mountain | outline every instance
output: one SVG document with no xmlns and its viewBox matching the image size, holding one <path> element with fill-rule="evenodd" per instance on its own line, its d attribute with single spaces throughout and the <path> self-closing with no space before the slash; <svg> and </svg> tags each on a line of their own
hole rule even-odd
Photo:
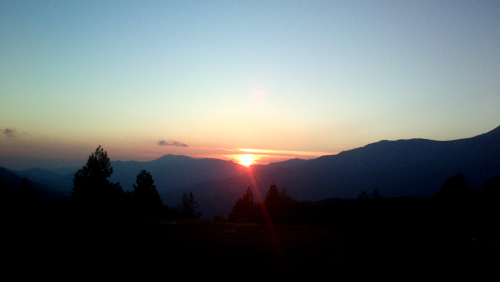
<svg viewBox="0 0 500 282">
<path fill-rule="evenodd" d="M 19 187 L 21 183 L 25 177 L 20 176 L 16 173 L 7 169 L 0 167 L 0 185 L 1 189 L 10 194 L 14 194 L 14 195 L 19 193 Z M 46 186 L 39 183 L 30 178 L 26 177 L 28 179 L 29 183 L 37 192 L 41 201 L 46 202 L 56 202 L 61 200 L 65 196 L 69 196 L 69 193 L 62 193 L 64 192 L 54 190 L 51 186 Z"/>
<path fill-rule="evenodd" d="M 224 179 L 234 177 L 242 173 L 245 168 L 241 165 L 233 162 L 218 159 L 202 158 L 193 158 L 181 155 L 165 155 L 155 160 L 146 162 L 130 161 L 112 161 L 113 172 L 110 178 L 110 182 L 119 182 L 124 191 L 133 190 L 132 184 L 135 183 L 137 175 L 143 170 L 147 170 L 151 174 L 160 193 L 173 190 L 203 182 Z M 52 171 L 36 168 L 34 169 L 19 171 L 13 171 L 16 175 L 24 177 L 42 184 L 57 190 L 69 193 L 72 189 L 74 174 L 81 168 L 61 169 L 58 170 L 67 174 L 61 175 Z"/>
<path fill-rule="evenodd" d="M 385 140 L 331 156 L 325 156 L 312 160 L 305 165 L 297 167 L 293 178 L 301 180 L 301 186 L 310 183 L 317 193 L 308 192 L 304 194 L 299 188 L 297 192 L 300 197 L 316 200 L 332 195 L 345 198 L 353 198 L 363 191 L 371 192 L 376 189 L 383 195 L 387 197 L 412 196 L 422 196 L 426 197 L 434 195 L 445 181 L 459 172 L 463 173 L 472 188 L 477 188 L 487 180 L 500 174 L 500 126 L 485 134 L 470 138 L 450 141 L 436 141 L 421 139 L 417 139 L 390 141 Z"/>
<path fill-rule="evenodd" d="M 242 197 L 247 187 L 252 187 L 257 199 L 263 199 L 272 182 L 280 187 L 286 187 L 291 196 L 299 200 L 309 200 L 316 201 L 328 198 L 356 198 L 363 190 L 372 193 L 375 189 L 384 197 L 429 197 L 435 194 L 446 180 L 460 172 L 464 175 L 471 188 L 479 188 L 485 181 L 500 174 L 500 126 L 491 131 L 475 137 L 450 141 L 437 141 L 422 139 L 417 139 L 390 141 L 385 140 L 334 155 L 323 156 L 291 167 L 275 167 L 252 169 L 247 173 L 234 178 L 193 185 L 170 195 L 175 198 L 184 191 L 192 191 L 196 196 L 200 204 L 200 211 L 208 218 L 216 214 L 227 215 L 238 198 Z"/>
<path fill-rule="evenodd" d="M 298 158 L 294 158 L 296 159 L 292 159 L 280 162 L 275 163 L 271 163 L 267 165 L 266 164 L 266 168 L 290 168 L 303 164 L 307 162 L 307 160 L 300 159 Z"/>
<path fill-rule="evenodd" d="M 72 182 L 74 171 L 71 176 L 65 175 L 61 175 L 52 171 L 47 170 L 38 168 L 34 168 L 29 170 L 17 171 L 14 172 L 19 176 L 24 177 L 35 182 L 40 183 L 47 187 L 50 187 L 55 190 L 68 193 L 71 189 L 73 182 Z"/>
<path fill-rule="evenodd" d="M 151 174 L 160 193 L 208 181 L 219 180 L 237 176 L 243 172 L 245 167 L 234 162 L 217 159 L 205 158 L 193 158 L 181 155 L 173 155 L 169 154 L 152 161 L 145 162 L 127 161 L 112 161 L 113 173 L 109 180 L 115 183 L 119 181 L 124 190 L 133 190 L 132 184 L 135 183 L 137 175 L 143 170 L 147 170 Z"/>
<path fill-rule="evenodd" d="M 234 162 L 207 158 L 198 159 L 180 155 L 166 155 L 155 160 L 146 162 L 128 161 L 112 161 L 113 173 L 109 181 L 120 183 L 124 190 L 133 190 L 132 186 L 141 170 L 146 170 L 151 173 L 163 202 L 170 206 L 178 206 L 183 193 L 193 192 L 200 206 L 199 210 L 206 219 L 218 214 L 227 216 L 237 199 L 243 196 L 248 186 L 253 188 L 256 201 L 262 201 L 272 182 L 280 188 L 286 187 L 292 197 L 299 200 L 317 201 L 329 198 L 355 198 L 363 191 L 371 193 L 376 189 L 384 197 L 429 197 L 434 195 L 446 180 L 460 172 L 472 188 L 477 188 L 490 178 L 500 175 L 500 126 L 491 131 L 475 137 L 449 141 L 437 141 L 422 139 L 416 139 L 389 141 L 385 140 L 333 155 L 323 156 L 309 161 L 297 159 L 266 165 L 255 165 L 248 168 Z M 73 175 L 76 171 L 60 177 L 50 172 L 35 169 L 21 172 L 16 172 L 45 186 L 68 192 L 71 191 Z"/>
</svg>

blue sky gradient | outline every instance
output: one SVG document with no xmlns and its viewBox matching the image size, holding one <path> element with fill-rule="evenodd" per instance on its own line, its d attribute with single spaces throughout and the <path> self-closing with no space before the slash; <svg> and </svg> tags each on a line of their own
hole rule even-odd
<svg viewBox="0 0 500 282">
<path fill-rule="evenodd" d="M 61 165 L 68 160 L 81 163 L 100 144 L 106 149 L 113 160 L 151 160 L 168 153 L 231 159 L 243 149 L 267 150 L 258 161 L 262 163 L 294 157 L 310 158 L 325 154 L 333 154 L 382 140 L 421 138 L 447 140 L 471 137 L 500 126 L 500 1 L 0 1 L 0 131 L 0 165 L 18 169 L 36 166 L 27 159 L 42 159 L 45 167 Z M 187 143 L 190 147 L 160 146 L 161 141 Z"/>
</svg>

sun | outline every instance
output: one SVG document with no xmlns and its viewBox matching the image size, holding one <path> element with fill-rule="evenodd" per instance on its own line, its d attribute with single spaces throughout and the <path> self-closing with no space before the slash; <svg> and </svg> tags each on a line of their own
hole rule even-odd
<svg viewBox="0 0 500 282">
<path fill-rule="evenodd" d="M 239 155 L 238 157 L 240 161 L 239 162 L 241 165 L 248 166 L 252 165 L 254 162 L 254 155 L 250 154 L 245 154 L 247 155 Z"/>
</svg>

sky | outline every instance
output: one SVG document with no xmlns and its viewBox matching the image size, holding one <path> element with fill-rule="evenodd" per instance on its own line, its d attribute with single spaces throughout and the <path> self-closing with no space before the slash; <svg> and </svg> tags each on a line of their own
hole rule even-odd
<svg viewBox="0 0 500 282">
<path fill-rule="evenodd" d="M 450 140 L 473 137 L 500 126 L 500 1 L 168 1 L 14 1 L 0 0 L 0 166 L 15 169 L 41 167 L 82 166 L 90 153 L 101 144 L 112 160 L 150 161 L 166 154 L 218 158 L 238 161 L 238 156 L 253 154 L 254 162 L 262 164 L 294 158 L 308 159 L 352 149 L 383 140 L 422 138 L 436 140 Z"/>
</svg>

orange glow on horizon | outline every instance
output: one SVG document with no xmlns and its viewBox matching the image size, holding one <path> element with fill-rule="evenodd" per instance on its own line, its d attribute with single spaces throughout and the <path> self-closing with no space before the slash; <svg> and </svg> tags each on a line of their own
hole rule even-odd
<svg viewBox="0 0 500 282">
<path fill-rule="evenodd" d="M 252 153 L 265 154 L 274 155 L 293 156 L 299 158 L 303 157 L 310 158 L 315 158 L 326 155 L 331 155 L 338 154 L 338 152 L 326 152 L 304 151 L 298 151 L 278 150 L 258 149 L 238 148 L 234 150 L 236 150 L 242 152 Z"/>
</svg>

